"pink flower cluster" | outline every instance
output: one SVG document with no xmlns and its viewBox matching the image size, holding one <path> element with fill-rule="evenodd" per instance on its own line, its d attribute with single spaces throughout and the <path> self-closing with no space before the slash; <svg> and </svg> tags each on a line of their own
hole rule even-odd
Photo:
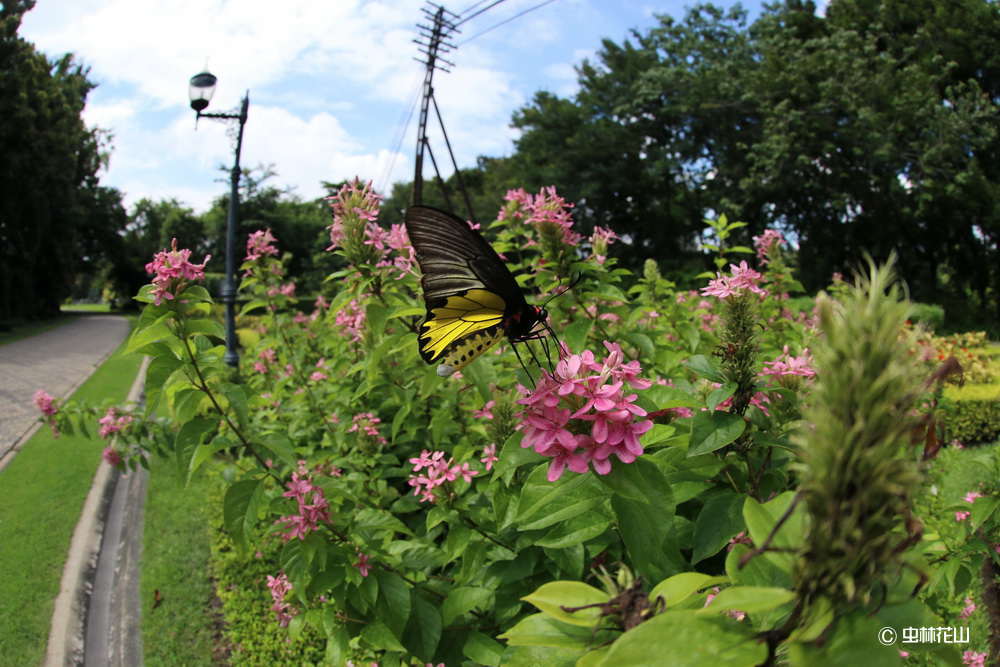
<svg viewBox="0 0 1000 667">
<path fill-rule="evenodd" d="M 53 416 L 58 413 L 58 409 L 54 404 L 54 397 L 53 397 L 43 390 L 39 389 L 35 393 L 33 397 L 35 404 L 45 417 Z"/>
<path fill-rule="evenodd" d="M 367 577 L 370 570 L 370 564 L 369 557 L 361 551 L 357 551 L 358 561 L 353 565 L 357 567 L 362 577 Z"/>
<path fill-rule="evenodd" d="M 490 410 L 495 406 L 496 402 L 495 400 L 490 400 L 485 403 L 482 409 L 473 411 L 473 417 L 489 420 L 493 420 L 494 416 Z"/>
<path fill-rule="evenodd" d="M 355 179 L 341 187 L 337 194 L 327 198 L 333 214 L 333 221 L 330 227 L 330 235 L 331 245 L 326 250 L 332 250 L 338 247 L 343 243 L 345 236 L 345 217 L 354 216 L 368 222 L 373 222 L 377 220 L 380 210 L 382 197 L 374 191 L 371 181 L 362 184 L 359 179 Z"/>
<path fill-rule="evenodd" d="M 276 364 L 277 359 L 275 350 L 271 348 L 267 348 L 258 353 L 259 360 L 254 362 L 254 370 L 263 374 L 268 373 L 270 365 Z"/>
<path fill-rule="evenodd" d="M 710 281 L 707 287 L 701 288 L 701 293 L 708 296 L 715 296 L 722 299 L 741 294 L 741 290 L 747 290 L 763 297 L 767 296 L 767 291 L 759 286 L 762 275 L 749 267 L 746 261 L 742 261 L 739 266 L 730 264 L 731 275 L 727 276 L 717 273 L 716 278 Z"/>
<path fill-rule="evenodd" d="M 974 601 L 970 596 L 966 596 L 964 600 L 965 605 L 959 615 L 960 619 L 964 620 L 969 618 L 975 611 L 977 607 Z"/>
<path fill-rule="evenodd" d="M 105 462 L 112 466 L 117 467 L 123 462 L 120 454 L 113 446 L 109 445 L 102 452 L 102 457 Z"/>
<path fill-rule="evenodd" d="M 267 256 L 274 256 L 278 255 L 278 250 L 274 243 L 277 242 L 270 229 L 254 231 L 248 238 L 247 243 L 247 253 L 245 261 L 254 261 Z"/>
<path fill-rule="evenodd" d="M 496 455 L 496 443 L 492 443 L 484 447 L 483 456 L 480 460 L 485 466 L 486 471 L 490 471 L 494 465 L 499 459 Z"/>
<path fill-rule="evenodd" d="M 765 415 L 770 416 L 770 412 L 766 404 L 770 403 L 770 398 L 767 393 L 760 391 L 756 391 L 752 396 L 750 400 L 750 405 L 756 407 L 762 411 Z M 732 406 L 734 397 L 730 397 L 717 404 L 715 410 L 718 411 L 728 411 Z M 722 385 L 718 383 L 711 383 L 714 388 L 720 388 Z"/>
<path fill-rule="evenodd" d="M 107 439 L 114 433 L 122 431 L 133 421 L 133 417 L 128 414 L 119 415 L 116 408 L 112 406 L 113 407 L 109 407 L 104 417 L 99 420 L 100 427 L 99 434 L 101 438 Z"/>
<path fill-rule="evenodd" d="M 987 652 L 977 652 L 970 650 L 964 651 L 962 656 L 963 664 L 967 667 L 985 667 L 986 661 L 988 654 Z"/>
<path fill-rule="evenodd" d="M 335 324 L 342 329 L 343 333 L 350 338 L 352 342 L 359 342 L 363 336 L 366 313 L 363 303 L 357 299 L 352 299 L 349 303 L 338 311 L 335 318 Z"/>
<path fill-rule="evenodd" d="M 625 362 L 620 345 L 606 341 L 607 356 L 602 363 L 597 362 L 592 352 L 586 350 L 580 354 L 572 354 L 563 346 L 554 374 L 543 372 L 534 391 L 519 387 L 526 396 L 517 402 L 525 407 L 520 415 L 524 432 L 521 447 L 533 447 L 536 452 L 552 459 L 548 472 L 549 481 L 558 481 L 566 467 L 575 472 L 585 473 L 590 465 L 599 474 L 608 474 L 611 469 L 610 456 L 615 455 L 622 463 L 630 463 L 644 453 L 638 437 L 653 427 L 653 421 L 639 419 L 648 413 L 636 404 L 637 394 L 627 393 L 625 388 L 646 389 L 652 382 L 637 377 L 642 370 L 638 361 Z"/>
<path fill-rule="evenodd" d="M 171 300 L 181 293 L 190 281 L 203 280 L 205 267 L 212 255 L 207 255 L 201 264 L 194 264 L 190 262 L 191 251 L 187 249 L 177 250 L 177 243 L 176 238 L 171 241 L 171 251 L 163 250 L 155 254 L 152 262 L 146 264 L 145 268 L 148 273 L 154 275 L 152 282 L 154 286 L 153 295 L 155 305 L 160 305 L 164 299 Z"/>
<path fill-rule="evenodd" d="M 785 241 L 779 231 L 772 229 L 766 229 L 763 234 L 753 237 L 753 242 L 758 258 L 762 264 L 767 264 L 770 260 L 769 258 L 775 248 L 785 244 Z"/>
<path fill-rule="evenodd" d="M 386 438 L 378 431 L 378 425 L 382 420 L 370 412 L 355 414 L 352 419 L 352 424 L 348 430 L 349 433 L 354 432 L 360 432 L 370 437 L 377 445 L 383 445 L 387 443 Z"/>
<path fill-rule="evenodd" d="M 964 496 L 963 500 L 967 503 L 974 504 L 976 499 L 982 497 L 982 494 L 976 491 L 970 491 Z M 957 511 L 955 514 L 955 522 L 961 522 L 967 520 L 971 515 L 971 511 Z"/>
<path fill-rule="evenodd" d="M 300 459 L 297 471 L 293 472 L 292 479 L 287 485 L 287 490 L 282 496 L 295 499 L 298 506 L 297 514 L 285 516 L 277 520 L 275 524 L 284 524 L 287 531 L 280 536 L 286 541 L 298 537 L 301 541 L 307 535 L 318 528 L 320 522 L 329 522 L 329 504 L 325 497 L 323 490 L 312 483 L 312 475 L 308 470 L 306 461 Z"/>
<path fill-rule="evenodd" d="M 380 258 L 376 263 L 376 267 L 392 267 L 399 271 L 399 280 L 409 273 L 414 273 L 413 267 L 416 261 L 415 253 L 405 228 L 404 224 L 395 224 L 387 231 L 375 223 L 370 222 L 366 224 L 364 244 L 372 246 L 380 251 Z M 391 260 L 389 258 L 391 251 L 396 251 Z"/>
<path fill-rule="evenodd" d="M 437 499 L 434 490 L 446 482 L 453 482 L 460 476 L 467 482 L 471 482 L 472 477 L 478 474 L 477 470 L 472 470 L 467 462 L 456 466 L 452 457 L 445 461 L 445 452 L 422 450 L 419 457 L 408 459 L 413 466 L 413 472 L 408 481 L 409 485 L 414 488 L 414 495 L 420 496 L 420 502 L 428 501 L 433 502 Z M 421 470 L 425 471 L 423 475 L 418 474 Z"/>
<path fill-rule="evenodd" d="M 292 586 L 284 572 L 279 572 L 277 578 L 267 574 L 267 585 L 270 591 L 274 603 L 271 608 L 276 613 L 276 619 L 281 627 L 286 627 L 292 618 L 298 613 L 296 609 L 286 602 L 285 598 L 292 589 Z"/>
<path fill-rule="evenodd" d="M 289 282 L 282 285 L 269 287 L 266 294 L 270 297 L 281 295 L 290 298 L 295 298 L 296 284 L 293 282 Z"/>
<path fill-rule="evenodd" d="M 512 216 L 538 228 L 541 233 L 560 231 L 562 240 L 566 245 L 575 246 L 582 242 L 583 236 L 572 230 L 573 221 L 569 210 L 574 206 L 557 194 L 555 186 L 542 187 L 537 195 L 531 195 L 521 188 L 508 191 L 505 196 L 505 201 L 517 203 L 518 207 L 513 210 Z M 504 219 L 507 215 L 507 208 L 499 213 L 499 219 Z"/>
<path fill-rule="evenodd" d="M 606 259 L 608 248 L 613 242 L 619 238 L 617 234 L 610 229 L 595 225 L 593 233 L 589 240 L 590 240 L 592 251 L 592 256 L 598 264 L 603 264 Z"/>
<path fill-rule="evenodd" d="M 764 362 L 764 368 L 760 371 L 760 375 L 769 375 L 778 378 L 789 376 L 799 376 L 809 378 L 815 377 L 816 373 L 812 365 L 814 360 L 807 347 L 799 356 L 792 356 L 787 345 L 783 349 L 782 354 L 772 361 Z"/>
</svg>

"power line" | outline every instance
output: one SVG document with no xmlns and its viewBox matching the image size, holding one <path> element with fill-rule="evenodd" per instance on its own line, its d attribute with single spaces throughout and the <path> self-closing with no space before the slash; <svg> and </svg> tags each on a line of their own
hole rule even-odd
<svg viewBox="0 0 1000 667">
<path fill-rule="evenodd" d="M 488 0 L 479 0 L 459 13 L 459 17 L 474 9 L 478 6 L 482 4 Z M 207 71 L 207 66 L 206 69 Z"/>
<path fill-rule="evenodd" d="M 455 26 L 456 27 L 482 14 L 495 6 L 500 4 L 506 0 L 496 0 L 489 5 L 471 15 L 460 20 Z"/>
<path fill-rule="evenodd" d="M 556 0 L 546 0 L 538 4 L 523 11 L 472 36 L 459 43 L 457 46 L 463 45 L 478 37 L 483 35 L 524 15 L 530 12 L 545 6 L 555 1 Z"/>
<path fill-rule="evenodd" d="M 420 99 L 421 83 L 418 78 L 414 90 L 409 107 L 404 109 L 397 124 L 397 131 L 396 136 L 390 156 L 386 166 L 381 174 L 378 182 L 376 182 L 376 191 L 386 194 L 392 194 L 383 192 L 389 185 L 389 181 L 392 176 L 392 172 L 403 141 L 406 135 L 418 101 Z M 380 184 L 383 189 L 379 188 Z"/>
</svg>

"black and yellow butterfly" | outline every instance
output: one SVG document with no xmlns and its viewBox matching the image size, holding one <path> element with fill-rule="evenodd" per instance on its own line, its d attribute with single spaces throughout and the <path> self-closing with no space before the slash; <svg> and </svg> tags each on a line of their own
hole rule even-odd
<svg viewBox="0 0 1000 667">
<path fill-rule="evenodd" d="M 439 363 L 437 374 L 446 377 L 460 370 L 505 337 L 513 344 L 540 337 L 539 325 L 546 328 L 547 312 L 542 308 L 528 304 L 520 287 L 507 267 L 487 241 L 464 221 L 449 213 L 432 207 L 417 205 L 408 208 L 405 218 L 405 225 L 422 273 L 421 281 L 427 313 L 418 336 L 420 354 L 427 363 Z"/>
</svg>

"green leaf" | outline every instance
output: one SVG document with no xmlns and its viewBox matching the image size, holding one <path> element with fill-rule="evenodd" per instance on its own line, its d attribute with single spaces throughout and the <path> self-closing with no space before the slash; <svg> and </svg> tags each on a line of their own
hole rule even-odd
<svg viewBox="0 0 1000 667">
<path fill-rule="evenodd" d="M 743 504 L 745 496 L 729 490 L 725 490 L 708 498 L 701 509 L 695 523 L 693 541 L 692 563 L 697 563 L 719 552 L 728 542 L 733 537 L 743 530 L 745 525 L 742 514 Z"/>
<path fill-rule="evenodd" d="M 292 441 L 286 434 L 278 433 L 272 433 L 261 436 L 259 442 L 262 448 L 271 453 L 278 459 L 288 465 L 294 466 L 299 458 L 294 449 Z"/>
<path fill-rule="evenodd" d="M 572 352 L 578 353 L 582 352 L 586 345 L 587 339 L 593 324 L 592 320 L 586 319 L 580 319 L 568 325 L 559 332 L 563 340 Z"/>
<path fill-rule="evenodd" d="M 714 412 L 718 405 L 734 395 L 737 388 L 736 384 L 732 382 L 727 383 L 709 393 L 706 402 L 709 412 Z"/>
<path fill-rule="evenodd" d="M 651 505 L 651 510 L 657 513 L 673 511 L 672 495 L 669 484 L 659 467 L 648 459 L 640 457 L 628 465 L 616 461 L 609 474 L 597 476 L 599 480 L 617 495 L 635 501 Z"/>
<path fill-rule="evenodd" d="M 696 374 L 713 382 L 724 384 L 727 380 L 720 367 L 714 362 L 704 355 L 694 355 L 687 360 L 683 365 Z"/>
<path fill-rule="evenodd" d="M 180 429 L 174 441 L 175 452 L 178 470 L 185 479 L 189 478 L 189 473 L 198 467 L 193 465 L 193 459 L 196 449 L 201 443 L 205 434 L 215 427 L 217 421 L 199 417 L 183 424 Z"/>
<path fill-rule="evenodd" d="M 494 594 L 491 589 L 479 587 L 465 586 L 452 589 L 441 608 L 442 619 L 445 626 L 449 625 L 460 616 L 474 609 L 484 609 L 490 606 Z"/>
<path fill-rule="evenodd" d="M 611 504 L 617 518 L 620 532 L 634 567 L 646 581 L 659 581 L 673 573 L 675 569 L 664 546 L 665 531 L 651 529 L 650 517 L 655 515 L 658 523 L 663 526 L 673 519 L 674 509 L 672 502 L 664 515 L 651 511 L 651 505 L 629 499 L 616 494 L 611 500 Z"/>
<path fill-rule="evenodd" d="M 594 639 L 594 635 L 591 629 L 576 626 L 561 622 L 544 614 L 540 613 L 528 616 L 520 621 L 512 628 L 498 637 L 506 640 L 510 646 L 535 646 L 559 648 L 583 649 L 590 645 Z"/>
<path fill-rule="evenodd" d="M 752 667 L 764 663 L 768 653 L 766 644 L 755 639 L 753 629 L 747 624 L 739 623 L 727 618 L 699 616 L 687 610 L 672 611 L 668 610 L 626 632 L 613 644 L 604 661 L 605 665 L 669 665 L 673 667 Z M 655 663 L 650 662 L 651 656 L 655 656 Z"/>
<path fill-rule="evenodd" d="M 222 324 L 215 320 L 203 318 L 185 320 L 184 325 L 187 335 L 197 334 L 201 334 L 213 337 L 221 340 L 225 340 L 225 330 Z"/>
<path fill-rule="evenodd" d="M 695 612 L 702 615 L 706 615 L 728 611 L 742 611 L 749 614 L 770 610 L 795 600 L 796 595 L 794 591 L 782 588 L 733 586 L 722 590 L 715 597 L 708 606 Z"/>
<path fill-rule="evenodd" d="M 478 665 L 486 665 L 494 667 L 500 664 L 504 651 L 504 647 L 486 635 L 480 632 L 472 631 L 469 635 L 463 647 L 463 654 Z"/>
<path fill-rule="evenodd" d="M 166 323 L 173 314 L 168 312 L 156 319 L 153 323 L 146 327 L 142 328 L 137 328 L 133 333 L 129 340 L 125 350 L 125 354 L 131 354 L 139 351 L 148 345 L 156 342 L 174 337 L 174 334 Z"/>
<path fill-rule="evenodd" d="M 236 482 L 229 486 L 225 494 L 223 504 L 223 511 L 224 527 L 233 540 L 241 549 L 245 550 L 247 545 L 246 536 L 246 522 L 247 510 L 260 482 L 256 479 L 247 479 Z"/>
<path fill-rule="evenodd" d="M 365 625 L 361 632 L 361 638 L 374 648 L 378 650 L 394 651 L 405 652 L 406 650 L 386 624 L 380 621 L 374 621 Z"/>
<path fill-rule="evenodd" d="M 611 523 L 611 519 L 601 507 L 596 510 L 587 512 L 555 525 L 541 538 L 535 538 L 534 543 L 538 546 L 553 549 L 561 549 L 581 544 L 600 535 L 606 531 Z"/>
<path fill-rule="evenodd" d="M 415 593 L 412 597 L 412 612 L 404 634 L 403 641 L 407 648 L 423 661 L 430 662 L 433 658 L 440 640 L 442 627 L 441 616 L 438 606 L 429 602 Z"/>
<path fill-rule="evenodd" d="M 642 359 L 651 360 L 655 355 L 656 349 L 652 340 L 645 334 L 638 332 L 633 332 L 625 335 L 624 338 L 639 349 Z"/>
<path fill-rule="evenodd" d="M 735 441 L 745 430 L 746 424 L 743 418 L 738 415 L 715 411 L 704 411 L 695 414 L 692 423 L 688 455 L 692 457 L 713 452 Z"/>
<path fill-rule="evenodd" d="M 792 583 L 790 572 L 784 570 L 762 555 L 751 558 L 741 568 L 741 562 L 743 558 L 751 553 L 752 549 L 743 544 L 735 544 L 726 559 L 726 571 L 732 584 L 744 586 L 790 587 Z"/>
<path fill-rule="evenodd" d="M 696 572 L 683 572 L 672 576 L 662 581 L 653 588 L 648 597 L 651 602 L 655 601 L 657 597 L 663 597 L 666 608 L 670 610 L 695 593 L 715 585 L 728 582 L 728 578 L 723 576 L 713 576 Z"/>
<path fill-rule="evenodd" d="M 977 498 L 972 506 L 971 513 L 971 527 L 975 530 L 984 524 L 996 511 L 1000 504 L 1000 497 L 994 496 L 986 496 Z"/>
<path fill-rule="evenodd" d="M 566 611 L 563 607 L 573 608 L 606 603 L 610 600 L 610 594 L 581 582 L 573 581 L 556 581 L 544 584 L 529 595 L 521 598 L 535 606 L 545 614 L 561 622 L 584 627 L 592 627 L 600 621 L 602 614 L 600 607 L 593 607 L 576 611 Z"/>
<path fill-rule="evenodd" d="M 242 386 L 228 383 L 222 385 L 220 388 L 221 393 L 228 399 L 230 407 L 237 418 L 240 426 L 246 425 L 249 420 L 248 404 L 245 390 Z"/>
<path fill-rule="evenodd" d="M 423 307 L 408 306 L 395 309 L 387 318 L 390 319 L 405 317 L 422 316 L 426 313 L 426 309 Z"/>
<path fill-rule="evenodd" d="M 411 600 L 410 588 L 397 573 L 380 570 L 376 570 L 375 574 L 379 583 L 379 596 L 375 606 L 378 618 L 383 621 L 397 638 L 401 638 L 410 616 Z"/>
<path fill-rule="evenodd" d="M 344 664 L 349 656 L 349 637 L 346 630 L 343 626 L 327 629 L 327 642 L 325 654 L 326 662 L 331 665 L 337 665 Z M 326 618 L 332 618 L 336 612 L 332 609 L 327 609 Z"/>
<path fill-rule="evenodd" d="M 187 287 L 178 297 L 178 299 L 183 300 L 197 302 L 212 302 L 212 298 L 206 288 L 200 285 L 192 284 Z"/>
<path fill-rule="evenodd" d="M 242 317 L 258 309 L 267 307 L 267 302 L 262 299 L 254 299 L 243 305 L 239 311 L 238 316 Z"/>
<path fill-rule="evenodd" d="M 743 513 L 746 525 L 754 544 L 759 547 L 764 544 L 780 517 L 784 515 L 795 496 L 794 492 L 789 491 L 778 496 L 763 505 L 752 498 L 746 498 L 743 509 Z M 779 549 L 795 550 L 801 548 L 803 542 L 806 522 L 806 512 L 801 502 L 784 522 L 771 541 L 769 546 Z M 762 555 L 786 572 L 791 572 L 794 561 L 794 554 L 766 552 Z"/>
<path fill-rule="evenodd" d="M 556 483 L 547 481 L 548 462 L 536 467 L 529 476 L 522 490 L 517 521 L 523 531 L 540 529 L 579 515 L 601 503 L 607 498 L 608 494 L 602 484 L 591 475 L 564 474 Z"/>
</svg>

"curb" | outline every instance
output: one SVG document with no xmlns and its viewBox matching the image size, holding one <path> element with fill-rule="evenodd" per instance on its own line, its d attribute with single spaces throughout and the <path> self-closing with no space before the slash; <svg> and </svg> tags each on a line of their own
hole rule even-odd
<svg viewBox="0 0 1000 667">
<path fill-rule="evenodd" d="M 84 664 L 85 641 L 87 634 L 87 617 L 98 569 L 98 562 L 110 507 L 121 472 L 103 461 L 99 465 L 73 534 L 58 593 L 55 600 L 47 649 L 43 664 L 49 667 Z M 130 402 L 137 402 L 142 392 L 146 372 L 150 359 L 145 357 L 126 399 Z"/>
</svg>

